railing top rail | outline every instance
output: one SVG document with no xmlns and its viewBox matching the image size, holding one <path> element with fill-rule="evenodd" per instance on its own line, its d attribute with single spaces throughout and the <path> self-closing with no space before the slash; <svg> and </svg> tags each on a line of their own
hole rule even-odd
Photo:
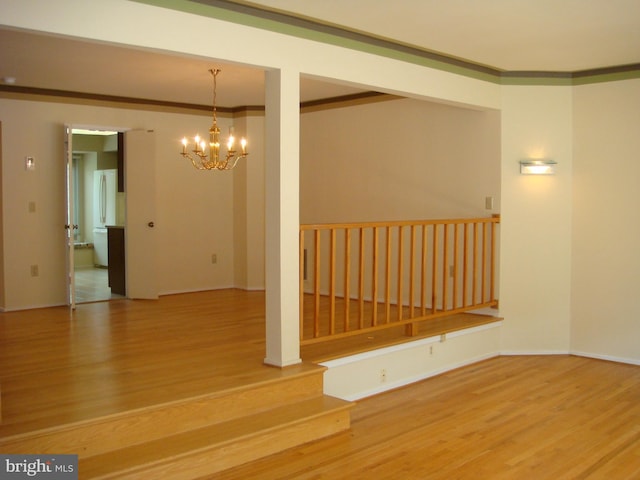
<svg viewBox="0 0 640 480">
<path fill-rule="evenodd" d="M 306 224 L 300 224 L 300 230 L 346 229 L 361 228 L 382 228 L 387 227 L 416 226 L 450 224 L 485 223 L 500 223 L 500 215 L 495 215 L 491 217 L 465 218 L 459 219 L 440 219 L 418 220 L 395 221 L 375 222 L 345 223 Z"/>
</svg>

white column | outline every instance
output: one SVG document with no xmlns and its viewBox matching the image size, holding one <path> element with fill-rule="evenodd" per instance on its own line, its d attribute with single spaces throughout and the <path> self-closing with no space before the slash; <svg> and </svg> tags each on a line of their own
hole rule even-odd
<svg viewBox="0 0 640 480">
<path fill-rule="evenodd" d="M 266 112 L 265 116 L 266 146 L 265 188 L 266 258 L 265 262 L 266 288 L 266 354 L 265 363 L 280 367 L 300 363 L 299 326 L 298 244 L 299 216 L 299 72 L 291 70 L 266 71 Z"/>
</svg>

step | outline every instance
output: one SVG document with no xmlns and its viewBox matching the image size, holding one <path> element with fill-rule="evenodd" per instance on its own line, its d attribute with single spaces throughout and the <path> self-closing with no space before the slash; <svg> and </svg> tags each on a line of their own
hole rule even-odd
<svg viewBox="0 0 640 480">
<path fill-rule="evenodd" d="M 268 379 L 211 393 L 100 417 L 10 436 L 0 439 L 0 451 L 6 454 L 32 452 L 39 453 L 78 454 L 80 458 L 97 455 L 113 450 L 177 434 L 264 411 L 276 405 L 286 405 L 322 395 L 322 375 L 327 368 L 307 365 L 285 369 L 282 374 Z"/>
<path fill-rule="evenodd" d="M 349 411 L 352 403 L 323 395 L 310 399 L 202 428 L 80 460 L 79 471 L 82 479 L 144 479 L 155 478 L 183 480 L 197 478 L 225 470 L 272 454 L 302 444 L 350 429 Z"/>
</svg>

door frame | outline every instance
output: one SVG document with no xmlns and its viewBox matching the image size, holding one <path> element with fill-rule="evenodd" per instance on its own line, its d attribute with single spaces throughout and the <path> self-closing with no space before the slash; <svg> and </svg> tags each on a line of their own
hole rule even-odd
<svg viewBox="0 0 640 480">
<path fill-rule="evenodd" d="M 78 226 L 73 224 L 74 205 L 73 198 L 74 189 L 73 174 L 73 130 L 105 131 L 123 133 L 129 131 L 131 128 L 123 127 L 116 127 L 101 125 L 78 124 L 72 123 L 64 123 L 64 137 L 65 159 L 64 163 L 65 173 L 65 242 L 66 273 L 65 277 L 66 283 L 66 303 L 72 310 L 76 309 L 74 245 L 73 230 Z"/>
</svg>

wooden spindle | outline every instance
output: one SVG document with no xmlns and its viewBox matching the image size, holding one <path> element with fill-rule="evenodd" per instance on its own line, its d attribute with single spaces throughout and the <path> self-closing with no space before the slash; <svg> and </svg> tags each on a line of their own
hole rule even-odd
<svg viewBox="0 0 640 480">
<path fill-rule="evenodd" d="M 449 246 L 448 242 L 449 234 L 449 225 L 445 224 L 443 226 L 443 247 L 442 270 L 442 311 L 447 311 L 448 278 L 448 256 Z"/>
<path fill-rule="evenodd" d="M 372 257 L 372 300 L 371 298 L 372 306 L 372 326 L 377 325 L 378 310 L 377 306 L 378 292 L 378 248 L 379 236 L 377 227 L 373 227 L 373 234 Z"/>
<path fill-rule="evenodd" d="M 330 333 L 331 335 L 335 334 L 335 293 L 336 259 L 336 231 L 333 227 L 329 232 L 330 236 L 329 255 L 329 307 L 329 313 Z"/>
<path fill-rule="evenodd" d="M 437 229 L 438 225 L 434 223 L 433 228 L 432 251 L 432 276 L 431 283 L 432 281 L 431 303 L 431 312 L 433 315 L 436 311 L 437 285 L 437 266 L 438 252 Z"/>
<path fill-rule="evenodd" d="M 345 228 L 345 239 L 344 271 L 344 331 L 350 331 L 350 284 L 351 262 L 351 257 L 350 253 L 351 249 L 351 228 Z"/>
<path fill-rule="evenodd" d="M 465 221 L 463 232 L 464 237 L 463 240 L 463 275 L 462 283 L 463 287 L 462 298 L 462 307 L 465 307 L 467 305 L 468 287 L 469 258 L 469 247 L 468 243 L 469 235 L 469 223 Z"/>
<path fill-rule="evenodd" d="M 391 320 L 390 310 L 391 308 L 391 287 L 390 283 L 391 279 L 391 247 L 392 243 L 391 234 L 391 227 L 387 225 L 386 230 L 386 241 L 385 278 L 385 323 L 389 323 Z"/>
<path fill-rule="evenodd" d="M 426 313 L 426 295 L 427 273 L 426 274 L 427 266 L 427 249 L 428 245 L 427 238 L 427 225 L 422 225 L 422 236 L 421 259 L 421 285 L 420 292 L 421 314 L 423 317 Z"/>
<path fill-rule="evenodd" d="M 300 229 L 299 236 L 299 337 L 301 341 L 304 337 L 304 284 L 305 276 L 304 278 L 305 260 L 305 247 L 304 242 L 305 238 L 305 231 Z"/>
<path fill-rule="evenodd" d="M 365 247 L 364 228 L 360 228 L 359 231 L 360 235 L 359 240 L 359 290 L 358 294 L 359 310 L 358 323 L 361 330 L 364 326 L 364 274 L 365 264 L 364 253 Z"/>
<path fill-rule="evenodd" d="M 473 261 L 472 284 L 472 299 L 471 304 L 474 305 L 477 300 L 477 279 L 478 261 L 478 223 L 476 222 L 474 223 L 473 240 Z"/>
<path fill-rule="evenodd" d="M 454 247 L 453 254 L 453 272 L 452 281 L 453 285 L 452 300 L 452 309 L 455 310 L 458 304 L 458 278 L 459 256 L 459 224 L 455 222 L 454 227 L 454 236 L 453 243 Z"/>
<path fill-rule="evenodd" d="M 414 299 L 415 291 L 414 293 L 415 286 L 414 282 L 415 268 L 415 246 L 416 238 L 415 225 L 411 225 L 410 230 L 410 250 L 409 261 L 410 259 L 409 268 L 409 318 L 414 318 Z"/>
<path fill-rule="evenodd" d="M 493 301 L 496 299 L 495 292 L 495 281 L 496 259 L 496 232 L 497 222 L 495 221 L 496 217 L 494 215 L 494 222 L 492 222 L 491 227 L 491 264 L 490 293 L 490 300 Z M 497 218 L 499 219 L 499 215 Z"/>
<path fill-rule="evenodd" d="M 403 227 L 398 225 L 398 246 L 397 269 L 397 309 L 398 307 L 397 318 L 400 322 L 403 318 L 403 257 Z"/>
<path fill-rule="evenodd" d="M 482 252 L 482 261 L 481 278 L 482 286 L 480 303 L 485 302 L 487 297 L 486 298 L 487 285 L 488 281 L 487 276 L 487 256 L 489 251 L 488 238 L 488 228 L 486 223 L 483 223 L 482 226 L 483 231 Z"/>
<path fill-rule="evenodd" d="M 321 239 L 320 230 L 316 230 L 314 240 L 314 313 L 314 338 L 317 338 L 320 334 L 320 255 Z"/>
</svg>

